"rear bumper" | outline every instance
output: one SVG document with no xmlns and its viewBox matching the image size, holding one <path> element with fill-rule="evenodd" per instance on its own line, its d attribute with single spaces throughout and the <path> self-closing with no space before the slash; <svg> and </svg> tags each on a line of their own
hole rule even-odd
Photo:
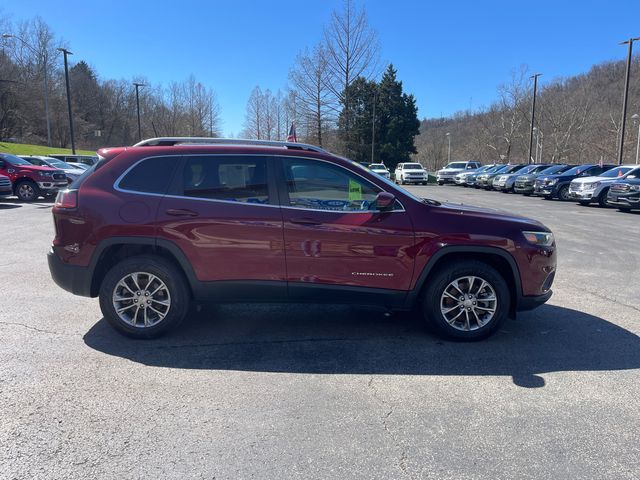
<svg viewBox="0 0 640 480">
<path fill-rule="evenodd" d="M 550 290 L 545 293 L 541 295 L 535 296 L 521 296 L 518 301 L 516 309 L 518 311 L 526 311 L 534 309 L 542 305 L 547 302 L 552 295 L 552 290 Z"/>
<path fill-rule="evenodd" d="M 91 295 L 91 273 L 88 267 L 77 266 L 64 263 L 56 253 L 52 249 L 47 253 L 48 264 L 51 276 L 55 283 L 63 289 L 76 295 L 90 297 Z"/>
</svg>

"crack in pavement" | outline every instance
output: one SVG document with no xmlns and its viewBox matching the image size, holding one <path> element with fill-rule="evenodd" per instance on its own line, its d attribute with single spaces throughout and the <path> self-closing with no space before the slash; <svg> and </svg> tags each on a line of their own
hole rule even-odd
<svg viewBox="0 0 640 480">
<path fill-rule="evenodd" d="M 377 388 L 373 385 L 374 377 L 372 374 L 367 384 L 367 387 L 372 390 L 373 396 L 377 401 L 388 409 L 382 418 L 382 422 L 384 430 L 389 436 L 400 453 L 400 457 L 397 465 L 405 476 L 411 479 L 415 478 L 409 471 L 406 463 L 407 461 L 407 453 L 397 437 L 390 428 L 388 422 L 389 419 L 394 412 L 394 407 L 380 396 Z"/>
<path fill-rule="evenodd" d="M 70 333 L 53 331 L 49 330 L 42 329 L 21 323 L 17 322 L 8 322 L 0 321 L 0 325 L 17 326 L 42 333 L 46 333 L 51 334 L 69 336 L 76 336 L 79 334 L 74 334 Z"/>
</svg>

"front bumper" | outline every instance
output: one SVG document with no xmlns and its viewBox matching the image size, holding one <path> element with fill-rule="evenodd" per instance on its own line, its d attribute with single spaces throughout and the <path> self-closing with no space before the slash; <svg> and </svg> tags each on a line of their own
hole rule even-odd
<svg viewBox="0 0 640 480">
<path fill-rule="evenodd" d="M 63 289 L 76 295 L 90 297 L 91 295 L 91 285 L 92 281 L 90 269 L 87 267 L 65 264 L 60 257 L 56 254 L 52 247 L 47 255 L 48 264 L 51 276 L 55 283 Z"/>
<path fill-rule="evenodd" d="M 607 198 L 607 203 L 612 206 L 623 208 L 640 209 L 640 192 L 633 192 L 617 193 L 609 191 Z"/>
<path fill-rule="evenodd" d="M 519 193 L 533 193 L 534 189 L 533 185 L 531 184 L 519 184 L 517 182 L 514 186 L 514 192 Z"/>
<path fill-rule="evenodd" d="M 437 174 L 436 177 L 437 182 L 448 183 L 455 183 L 455 175 L 451 174 Z"/>
<path fill-rule="evenodd" d="M 572 200 L 581 201 L 590 201 L 598 196 L 595 194 L 595 190 L 569 190 L 569 196 Z"/>
<path fill-rule="evenodd" d="M 557 191 L 557 185 L 542 185 L 540 186 L 536 185 L 533 190 L 533 194 L 539 196 L 552 196 L 556 195 Z"/>
<path fill-rule="evenodd" d="M 518 301 L 516 309 L 518 311 L 526 311 L 534 309 L 542 305 L 548 301 L 553 293 L 551 289 L 545 293 L 541 295 L 533 296 L 521 296 Z"/>
<path fill-rule="evenodd" d="M 13 195 L 13 190 L 11 186 L 7 186 L 9 187 L 0 187 L 0 196 L 9 196 Z"/>
<path fill-rule="evenodd" d="M 41 190 L 56 191 L 63 189 L 65 189 L 69 186 L 67 181 L 55 181 L 47 182 L 49 181 L 45 182 L 37 182 L 38 186 Z"/>
</svg>

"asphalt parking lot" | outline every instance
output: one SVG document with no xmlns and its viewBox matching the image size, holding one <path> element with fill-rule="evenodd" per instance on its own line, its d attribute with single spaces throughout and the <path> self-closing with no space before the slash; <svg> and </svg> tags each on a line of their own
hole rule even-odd
<svg viewBox="0 0 640 480">
<path fill-rule="evenodd" d="M 49 278 L 45 255 L 54 232 L 48 202 L 25 205 L 0 200 L 0 287 L 0 478 L 217 478 L 431 478 L 438 479 L 589 478 L 638 479 L 640 465 L 640 215 L 450 186 L 409 187 L 421 196 L 498 208 L 539 219 L 554 230 L 559 248 L 559 268 L 551 302 L 508 323 L 491 339 L 470 345 L 444 341 L 430 334 L 408 315 L 385 316 L 378 309 L 312 306 L 216 306 L 195 313 L 179 332 L 155 341 L 132 341 L 115 334 L 102 319 L 97 300 L 77 297 L 58 289 Z"/>
</svg>

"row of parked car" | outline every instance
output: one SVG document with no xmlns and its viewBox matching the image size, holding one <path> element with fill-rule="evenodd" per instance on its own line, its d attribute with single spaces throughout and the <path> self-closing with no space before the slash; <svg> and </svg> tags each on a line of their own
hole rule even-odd
<svg viewBox="0 0 640 480">
<path fill-rule="evenodd" d="M 64 154 L 47 156 L 27 155 L 18 156 L 0 152 L 0 196 L 7 196 L 16 195 L 21 201 L 30 202 L 35 201 L 41 197 L 51 197 L 56 195 L 59 190 L 64 189 L 96 161 L 97 157 L 82 155 L 68 155 Z"/>
<path fill-rule="evenodd" d="M 561 164 L 498 164 L 479 166 L 477 162 L 452 162 L 436 174 L 438 184 L 452 183 L 466 187 L 472 187 L 518 194 L 539 196 L 549 199 L 555 198 L 565 201 L 575 201 L 583 205 L 596 203 L 603 207 L 612 206 L 624 211 L 640 209 L 640 165 L 587 164 L 583 165 Z"/>
</svg>

